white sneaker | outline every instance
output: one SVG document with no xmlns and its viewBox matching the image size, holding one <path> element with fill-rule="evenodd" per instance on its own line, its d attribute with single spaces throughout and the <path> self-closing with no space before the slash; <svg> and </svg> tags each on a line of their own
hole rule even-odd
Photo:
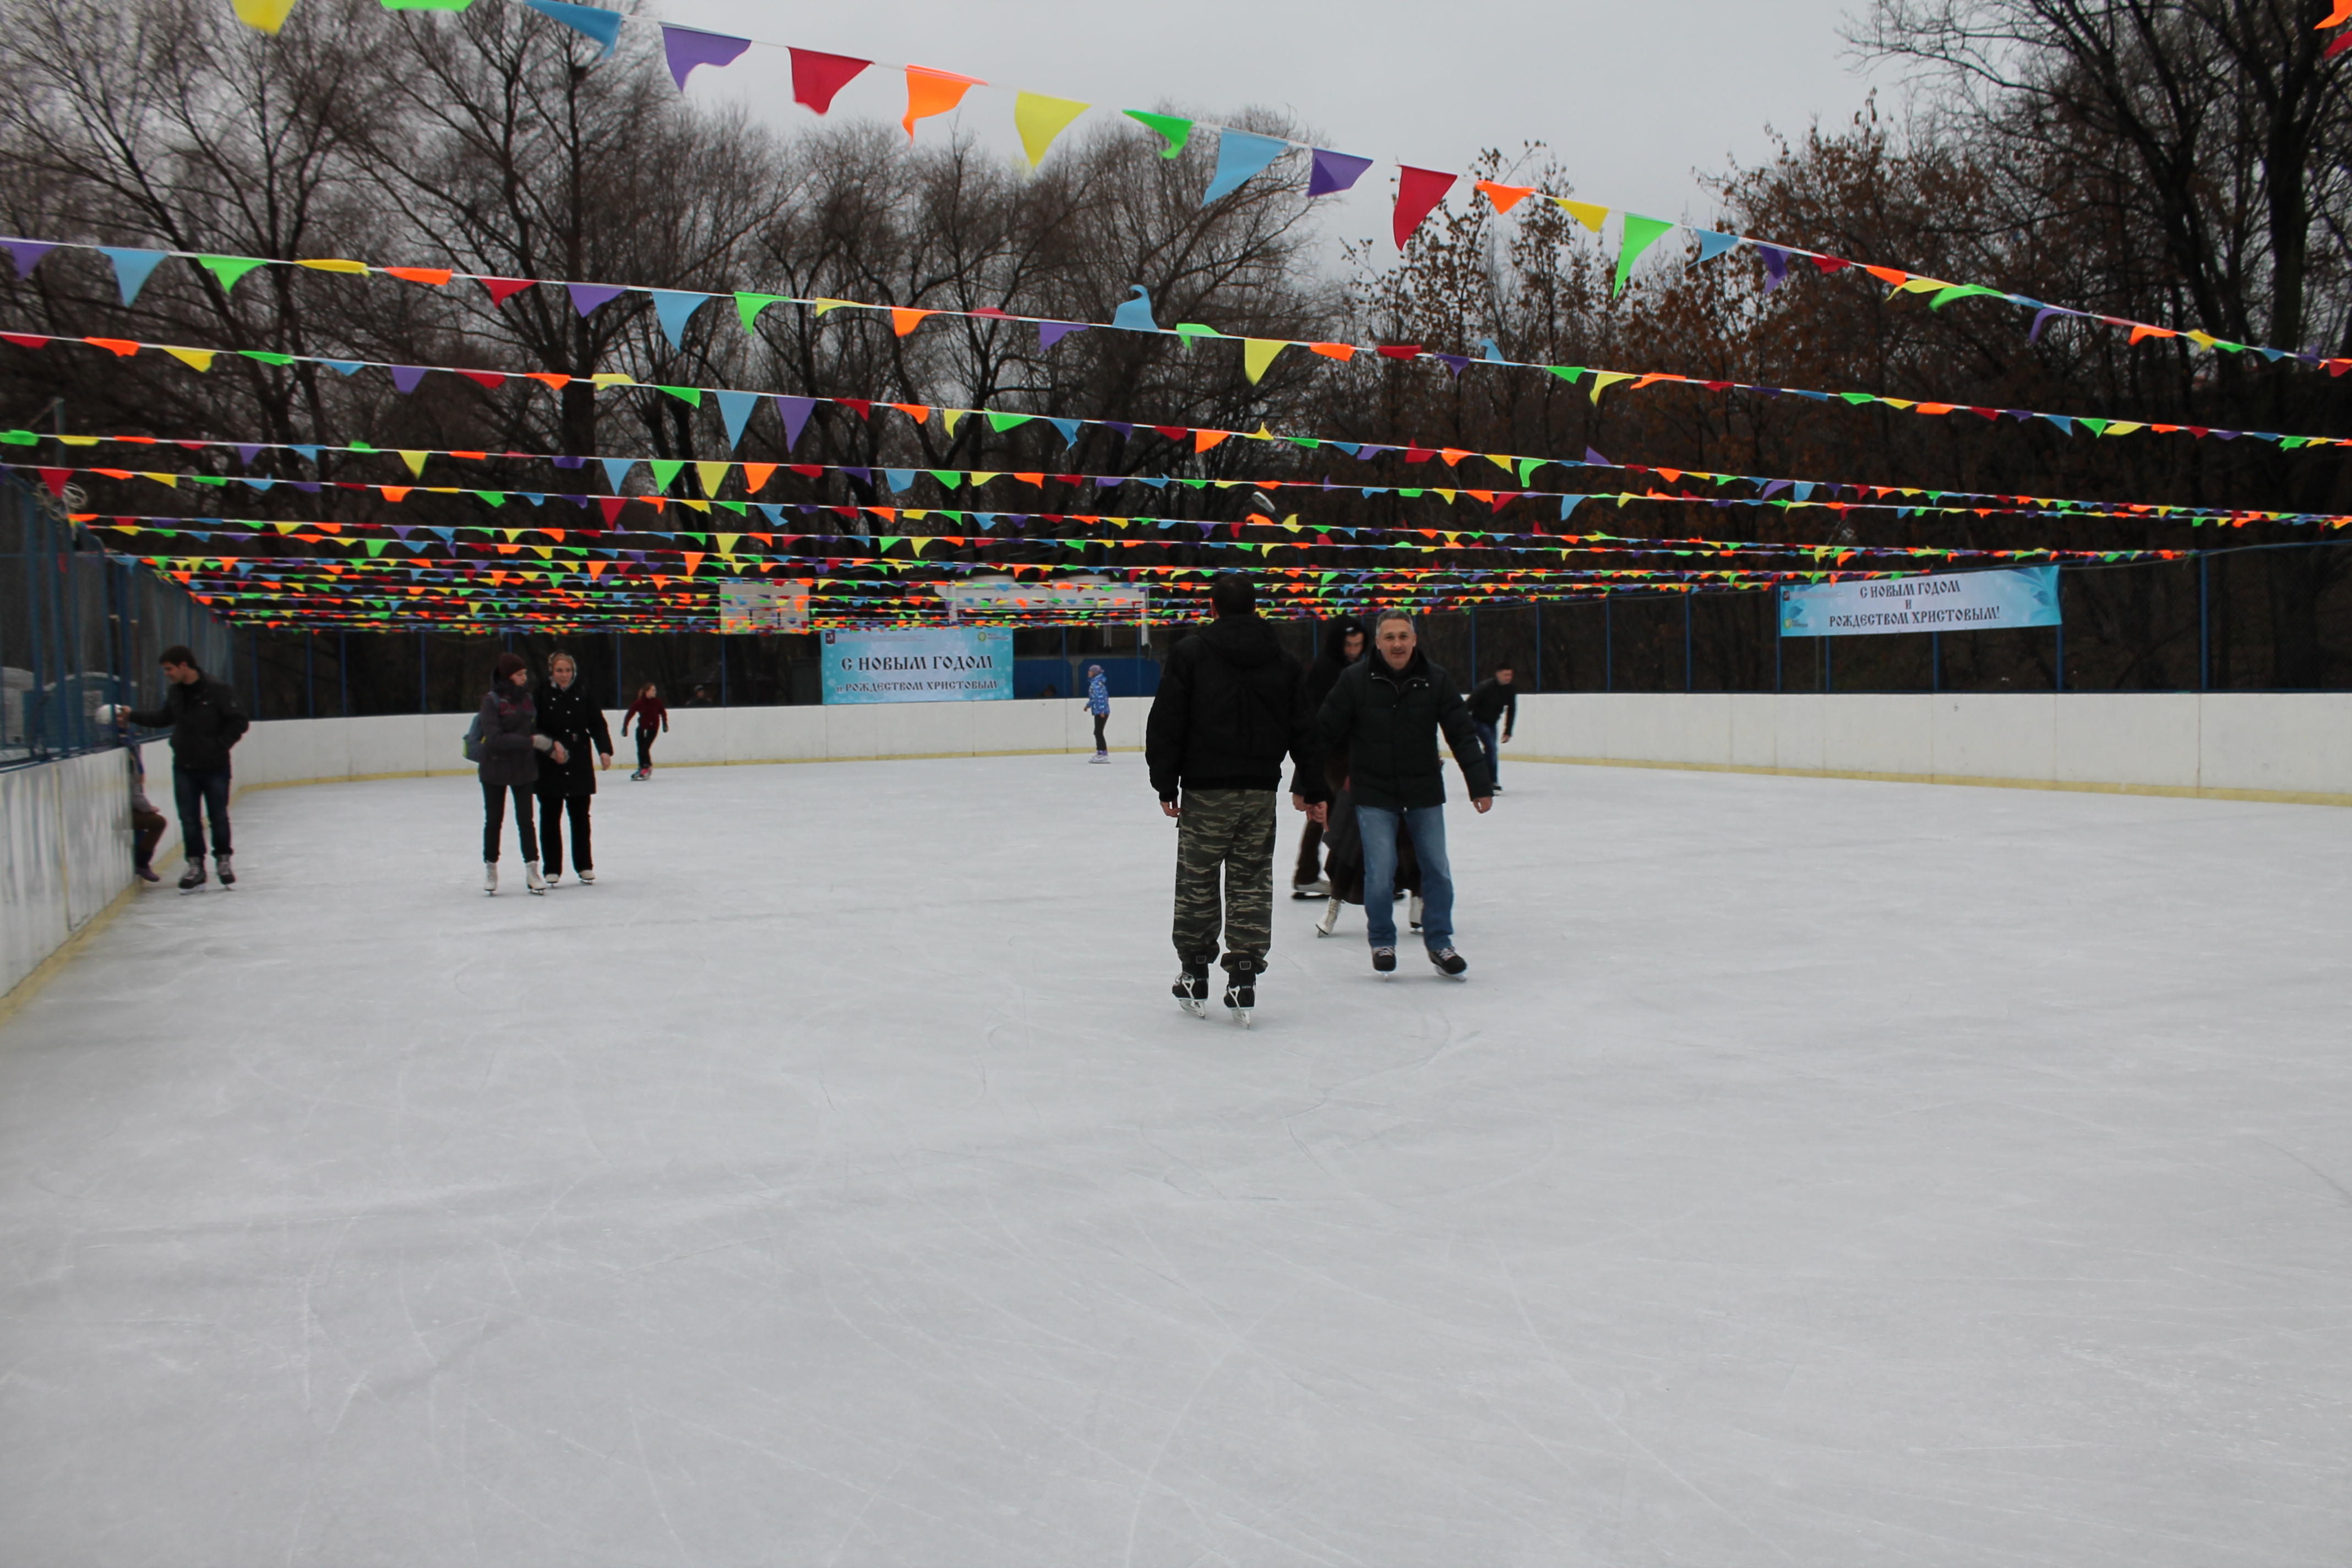
<svg viewBox="0 0 2352 1568">
<path fill-rule="evenodd" d="M 486 893 L 494 895 L 498 889 L 498 868 L 496 862 L 484 862 L 483 888 Z"/>
<path fill-rule="evenodd" d="M 1415 893 L 1410 896 L 1409 901 L 1408 917 L 1410 929 L 1419 931 L 1422 927 L 1423 902 L 1421 894 Z"/>
<path fill-rule="evenodd" d="M 542 895 L 547 891 L 548 884 L 541 872 L 540 863 L 535 860 L 525 861 L 527 890 L 535 895 Z"/>
<path fill-rule="evenodd" d="M 578 879 L 584 884 L 593 884 L 595 879 L 593 868 L 581 868 L 577 873 Z"/>
<path fill-rule="evenodd" d="M 1331 889 L 1328 879 L 1319 879 L 1310 883 L 1295 883 L 1292 889 L 1292 897 L 1297 900 L 1307 900 L 1330 897 Z"/>
</svg>

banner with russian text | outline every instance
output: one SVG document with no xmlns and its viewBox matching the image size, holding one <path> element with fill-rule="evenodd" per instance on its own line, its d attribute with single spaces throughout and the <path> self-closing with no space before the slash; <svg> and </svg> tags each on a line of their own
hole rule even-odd
<svg viewBox="0 0 2352 1568">
<path fill-rule="evenodd" d="M 1013 698 L 1013 635 L 1008 628 L 962 627 L 944 630 L 827 631 L 823 634 L 823 700 L 827 704 L 1005 700 Z"/>
<path fill-rule="evenodd" d="M 1790 586 L 1780 592 L 1780 634 L 1784 637 L 1816 637 L 2055 626 L 2061 624 L 2056 565 Z"/>
</svg>

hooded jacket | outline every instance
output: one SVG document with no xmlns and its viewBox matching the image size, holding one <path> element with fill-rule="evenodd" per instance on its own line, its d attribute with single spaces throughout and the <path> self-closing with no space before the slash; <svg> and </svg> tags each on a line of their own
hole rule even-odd
<svg viewBox="0 0 2352 1568">
<path fill-rule="evenodd" d="M 1146 758 L 1151 782 L 1162 800 L 1175 800 L 1183 789 L 1231 788 L 1272 791 L 1280 788 L 1282 760 L 1286 752 L 1296 763 L 1291 791 L 1318 802 L 1328 797 L 1310 708 L 1306 701 L 1298 662 L 1284 650 L 1272 626 L 1253 614 L 1222 616 L 1205 629 L 1179 640 L 1167 660 L 1147 721 Z"/>
<path fill-rule="evenodd" d="M 1347 749 L 1349 758 L 1349 792 L 1358 805 L 1396 810 L 1441 805 L 1445 797 L 1436 737 L 1442 730 L 1462 770 L 1473 800 L 1492 794 L 1483 745 L 1473 729 L 1467 707 L 1451 675 L 1417 649 L 1403 671 L 1392 670 L 1376 650 L 1343 672 L 1318 717 L 1321 743 L 1329 750 Z"/>
<path fill-rule="evenodd" d="M 588 697 L 577 678 L 569 688 L 559 688 L 551 681 L 541 687 L 536 699 L 536 730 L 564 746 L 568 760 L 560 763 L 553 761 L 552 749 L 540 753 L 536 784 L 542 794 L 570 796 L 594 795 L 596 788 L 594 752 L 609 755 L 614 748 L 602 707 Z"/>
<path fill-rule="evenodd" d="M 1344 670 L 1351 664 L 1345 652 L 1346 638 L 1350 635 L 1365 635 L 1367 649 L 1370 646 L 1369 633 L 1363 623 L 1355 617 L 1342 617 L 1328 623 L 1321 649 L 1307 668 L 1304 679 L 1309 708 L 1318 711 Z"/>
<path fill-rule="evenodd" d="M 486 692 L 480 710 L 482 759 L 477 766 L 481 784 L 498 787 L 534 787 L 538 778 L 538 760 L 533 754 L 536 706 L 529 691 L 505 683 Z"/>
<path fill-rule="evenodd" d="M 192 684 L 169 683 L 160 705 L 152 709 L 127 710 L 122 716 L 129 723 L 148 729 L 172 728 L 171 745 L 175 766 L 195 773 L 229 768 L 231 749 L 250 725 L 237 706 L 234 692 L 226 683 L 202 674 Z"/>
</svg>

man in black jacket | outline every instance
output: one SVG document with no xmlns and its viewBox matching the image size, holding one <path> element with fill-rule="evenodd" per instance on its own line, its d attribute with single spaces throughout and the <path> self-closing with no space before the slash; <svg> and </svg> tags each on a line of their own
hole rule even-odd
<svg viewBox="0 0 2352 1568">
<path fill-rule="evenodd" d="M 168 683 L 162 704 L 151 710 L 113 707 L 100 711 L 101 721 L 118 720 L 143 728 L 171 728 L 175 803 L 182 829 L 186 865 L 177 886 L 190 891 L 205 881 L 205 818 L 209 816 L 215 868 L 224 886 L 235 885 L 228 806 L 231 785 L 230 750 L 249 726 L 228 685 L 204 675 L 188 647 L 175 645 L 163 650 L 159 662 Z"/>
<path fill-rule="evenodd" d="M 1368 639 L 1363 623 L 1351 616 L 1334 619 L 1328 624 L 1322 647 L 1305 673 L 1303 686 L 1309 712 L 1318 712 L 1342 672 L 1362 657 Z M 1330 895 L 1330 886 L 1320 874 L 1319 855 L 1323 835 L 1323 823 L 1311 817 L 1304 826 L 1293 881 L 1293 899 L 1322 899 Z M 1329 776 L 1329 760 L 1327 756 L 1326 785 L 1334 782 Z"/>
<path fill-rule="evenodd" d="M 1209 963 L 1218 958 L 1221 929 L 1229 979 L 1223 1001 L 1246 1023 L 1271 941 L 1276 801 L 1285 753 L 1293 758 L 1292 805 L 1319 821 L 1328 795 L 1297 662 L 1283 650 L 1273 628 L 1255 615 L 1255 587 L 1245 576 L 1228 573 L 1213 580 L 1211 595 L 1218 617 L 1212 626 L 1178 642 L 1166 663 L 1147 723 L 1146 761 L 1164 814 L 1180 821 L 1173 939 L 1182 967 L 1173 993 L 1189 1012 L 1204 1016 Z"/>
<path fill-rule="evenodd" d="M 1433 963 L 1446 976 L 1462 976 L 1467 963 L 1451 945 L 1454 891 L 1446 853 L 1443 812 L 1444 794 L 1436 739 L 1441 729 L 1463 771 L 1475 809 L 1485 814 L 1493 804 L 1484 752 L 1463 697 L 1449 673 L 1420 654 L 1412 619 L 1392 610 L 1375 620 L 1373 655 L 1343 674 L 1318 717 L 1323 746 L 1349 752 L 1349 787 L 1360 827 L 1365 864 L 1363 899 L 1375 970 L 1388 973 L 1395 969 L 1396 932 L 1391 898 L 1400 821 L 1412 844 L 1423 879 L 1423 937 Z"/>
<path fill-rule="evenodd" d="M 536 792 L 540 809 L 539 837 L 545 879 L 551 887 L 561 880 L 564 820 L 568 816 L 572 831 L 572 865 L 582 883 L 593 883 L 590 810 L 596 789 L 595 768 L 612 764 L 613 741 L 602 709 L 577 682 L 577 663 L 570 653 L 558 650 L 549 660 L 549 681 L 536 700 L 536 730 L 557 742 L 564 761 L 556 762 L 557 748 L 539 753 Z M 597 762 L 590 763 L 592 747 Z"/>
<path fill-rule="evenodd" d="M 1503 663 L 1490 679 L 1477 685 L 1466 700 L 1474 728 L 1484 747 L 1490 782 L 1496 794 L 1501 793 L 1499 782 L 1499 742 L 1510 740 L 1516 722 L 1516 693 L 1513 667 Z"/>
</svg>

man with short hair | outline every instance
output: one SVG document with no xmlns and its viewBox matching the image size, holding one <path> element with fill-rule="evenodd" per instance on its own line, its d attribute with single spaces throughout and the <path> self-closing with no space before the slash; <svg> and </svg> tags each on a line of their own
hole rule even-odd
<svg viewBox="0 0 2352 1568">
<path fill-rule="evenodd" d="M 1499 782 L 1499 742 L 1509 742 L 1516 721 L 1516 691 L 1513 685 L 1514 670 L 1508 663 L 1499 665 L 1491 678 L 1478 685 L 1466 700 L 1475 730 L 1484 748 L 1489 777 L 1495 795 L 1502 793 Z"/>
<path fill-rule="evenodd" d="M 1423 876 L 1423 936 L 1430 959 L 1443 975 L 1460 978 L 1467 963 L 1452 945 L 1454 889 L 1446 851 L 1443 813 L 1444 794 L 1436 739 L 1441 729 L 1462 769 L 1475 810 L 1484 814 L 1493 805 L 1484 753 L 1463 698 L 1450 674 L 1419 652 L 1413 621 L 1401 611 L 1388 611 L 1375 619 L 1372 656 L 1345 671 L 1318 717 L 1320 740 L 1328 751 L 1349 751 L 1349 785 L 1360 826 L 1364 858 L 1363 902 L 1375 971 L 1391 974 L 1396 966 L 1396 934 L 1392 896 L 1400 823 L 1410 837 Z"/>
<path fill-rule="evenodd" d="M 174 793 L 187 863 L 177 887 L 190 891 L 205 882 L 205 817 L 209 816 L 215 868 L 223 886 L 235 885 L 228 805 L 231 789 L 230 750 L 249 726 L 228 685 L 204 675 L 187 647 L 177 645 L 163 649 L 159 661 L 168 683 L 162 704 L 147 710 L 114 705 L 100 710 L 101 721 L 120 721 L 143 728 L 170 728 Z"/>
<path fill-rule="evenodd" d="M 1147 722 L 1146 764 L 1165 815 L 1180 822 L 1172 939 L 1182 967 L 1172 992 L 1189 1013 L 1205 1016 L 1209 964 L 1218 959 L 1222 933 L 1228 980 L 1223 1001 L 1246 1026 L 1271 941 L 1276 794 L 1286 752 L 1295 763 L 1291 790 L 1293 807 L 1320 821 L 1328 795 L 1297 662 L 1284 650 L 1273 628 L 1256 616 L 1255 587 L 1246 576 L 1227 573 L 1213 579 L 1210 595 L 1218 616 L 1211 626 L 1177 642 L 1168 659 Z"/>
</svg>

